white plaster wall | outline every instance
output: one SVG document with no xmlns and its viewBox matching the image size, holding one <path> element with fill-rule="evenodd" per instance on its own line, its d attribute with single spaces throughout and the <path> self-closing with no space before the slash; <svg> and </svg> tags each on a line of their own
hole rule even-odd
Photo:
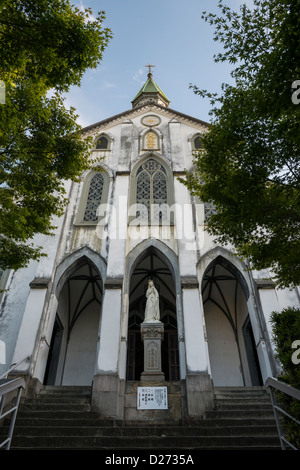
<svg viewBox="0 0 300 470">
<path fill-rule="evenodd" d="M 297 294 L 295 290 L 291 291 L 287 289 L 271 289 L 259 289 L 260 300 L 266 322 L 267 329 L 271 340 L 271 345 L 274 352 L 275 352 L 275 346 L 272 340 L 273 336 L 272 327 L 270 320 L 272 312 L 279 312 L 288 307 L 294 307 L 299 308 L 299 303 Z"/>
<path fill-rule="evenodd" d="M 240 363 L 236 341 L 235 340 L 233 331 L 225 315 L 208 302 L 205 310 L 206 326 L 207 330 L 208 344 L 212 377 L 215 386 L 243 386 L 243 381 L 240 369 Z"/>
<path fill-rule="evenodd" d="M 177 254 L 178 254 L 177 240 L 174 233 L 177 229 L 173 226 L 145 226 L 128 226 L 128 232 L 126 248 L 126 255 L 134 248 L 143 241 L 149 239 L 156 239 L 160 240 L 165 244 L 172 250 Z"/>
<path fill-rule="evenodd" d="M 177 239 L 179 259 L 180 273 L 181 276 L 196 276 L 196 242 L 191 201 L 190 195 L 186 187 L 176 179 L 174 181 L 174 192 L 176 211 L 176 216 L 175 220 L 176 224 L 176 231 L 175 235 Z"/>
<path fill-rule="evenodd" d="M 115 193 L 113 203 L 113 212 L 110 221 L 110 225 L 108 230 L 109 244 L 109 253 L 107 273 L 107 277 L 123 277 L 124 271 L 125 258 L 127 234 L 127 214 L 128 202 L 129 180 L 129 175 L 119 175 L 116 180 L 115 189 Z"/>
<path fill-rule="evenodd" d="M 118 364 L 120 340 L 121 316 L 121 289 L 106 289 L 104 296 L 103 303 L 99 351 L 97 367 L 97 372 L 104 373 L 116 373 L 118 369 Z"/>
<path fill-rule="evenodd" d="M 37 266 L 37 262 L 31 262 L 27 268 L 21 269 L 15 272 L 11 272 L 6 287 L 9 290 L 3 294 L 0 310 L 0 339 L 5 345 L 5 364 L 0 364 L 0 376 L 9 368 L 13 361 L 14 352 L 27 300 L 30 290 L 29 284 L 34 277 Z"/>
<path fill-rule="evenodd" d="M 24 358 L 32 355 L 35 347 L 38 332 L 44 304 L 46 292 L 46 289 L 31 289 L 27 302 L 20 329 L 13 357 L 13 362 L 21 361 Z M 28 367 L 28 363 L 19 365 L 18 370 L 26 370 Z"/>
<path fill-rule="evenodd" d="M 208 366 L 203 326 L 201 313 L 202 309 L 200 302 L 199 293 L 198 289 L 183 289 L 182 293 L 184 324 L 185 341 L 186 353 L 187 373 L 193 373 L 208 372 Z"/>
<path fill-rule="evenodd" d="M 95 369 L 98 332 L 99 324 L 99 305 L 94 303 L 93 303 L 83 312 L 76 322 L 72 330 L 70 340 L 67 349 L 62 381 L 62 385 L 91 385 Z"/>
<path fill-rule="evenodd" d="M 51 342 L 53 327 L 55 319 L 55 315 L 50 315 L 45 313 L 43 328 L 41 330 L 41 338 L 44 337 L 44 341 L 40 343 L 39 347 L 36 352 L 36 363 L 34 369 L 33 376 L 38 379 L 43 383 L 44 377 L 45 372 L 48 358 L 49 348 Z M 47 311 L 50 312 L 57 312 L 58 301 L 55 295 L 52 294 L 49 299 Z"/>
</svg>

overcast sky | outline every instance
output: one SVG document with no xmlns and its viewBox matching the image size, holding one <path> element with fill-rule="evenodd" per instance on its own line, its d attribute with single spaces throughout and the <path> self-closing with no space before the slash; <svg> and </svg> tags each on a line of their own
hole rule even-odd
<svg viewBox="0 0 300 470">
<path fill-rule="evenodd" d="M 81 87 L 73 87 L 67 97 L 66 105 L 75 107 L 79 116 L 78 120 L 81 125 L 86 126 L 132 108 L 131 102 L 147 78 L 148 69 L 144 66 L 149 63 L 154 64 L 153 73 L 154 80 L 170 100 L 170 108 L 209 122 L 210 104 L 193 93 L 189 87 L 190 83 L 213 92 L 220 92 L 221 83 L 231 81 L 229 64 L 216 64 L 213 59 L 214 54 L 223 49 L 220 44 L 213 41 L 214 28 L 201 18 L 202 11 L 219 12 L 217 0 L 74 0 L 74 4 L 81 7 L 91 7 L 94 14 L 101 10 L 105 10 L 106 16 L 105 25 L 112 30 L 113 36 L 104 54 L 102 62 L 97 69 L 86 72 L 82 81 Z M 227 4 L 236 9 L 245 2 L 238 0 L 227 0 Z M 247 0 L 248 5 L 252 0 Z"/>
</svg>

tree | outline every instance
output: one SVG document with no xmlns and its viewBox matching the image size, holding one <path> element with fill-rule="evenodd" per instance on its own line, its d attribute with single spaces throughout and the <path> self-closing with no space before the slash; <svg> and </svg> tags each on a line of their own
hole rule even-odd
<svg viewBox="0 0 300 470">
<path fill-rule="evenodd" d="M 280 362 L 282 367 L 282 371 L 278 378 L 280 380 L 295 388 L 300 390 L 300 370 L 299 366 L 300 360 L 300 342 L 299 338 L 300 326 L 300 310 L 295 308 L 288 307 L 279 312 L 272 312 L 270 319 L 272 325 L 273 335 L 273 339 L 276 349 L 276 355 Z M 300 450 L 300 428 L 294 421 L 284 416 L 284 426 L 288 436 L 288 440 Z M 284 404 L 284 409 L 295 419 L 300 420 L 300 402 L 286 395 L 279 394 L 278 401 Z"/>
<path fill-rule="evenodd" d="M 223 84 L 221 96 L 191 85 L 198 96 L 209 98 L 212 106 L 212 120 L 209 132 L 202 139 L 203 148 L 195 157 L 195 171 L 186 174 L 185 185 L 204 202 L 214 202 L 217 212 L 208 220 L 208 230 L 220 244 L 233 244 L 238 255 L 247 260 L 253 269 L 271 268 L 276 283 L 282 287 L 300 284 L 300 241 L 299 224 L 300 220 L 299 171 L 300 137 L 300 109 L 298 87 L 300 83 L 300 33 L 299 0 L 254 0 L 252 9 L 243 4 L 238 12 L 229 8 L 220 0 L 219 5 L 221 16 L 204 12 L 202 18 L 215 27 L 214 39 L 224 45 L 224 51 L 215 57 L 215 61 L 228 61 L 235 65 L 232 75 L 235 85 Z"/>
<path fill-rule="evenodd" d="M 32 240 L 37 233 L 49 235 L 53 233 L 53 218 L 62 214 L 63 209 L 67 201 L 64 189 L 64 181 L 70 179 L 75 181 L 90 164 L 90 142 L 81 138 L 80 127 L 76 122 L 77 117 L 73 108 L 67 110 L 64 106 L 63 93 L 67 92 L 71 85 L 79 85 L 84 72 L 89 68 L 95 68 L 100 62 L 111 35 L 110 29 L 102 27 L 105 16 L 101 11 L 96 19 L 89 8 L 82 11 L 70 5 L 69 0 L 40 0 L 36 2 L 32 0 L 2 0 L 0 8 L 0 82 L 5 84 L 5 101 L 0 106 L 0 269 L 25 267 L 31 259 L 36 259 L 45 254 L 42 248 L 35 245 Z"/>
</svg>

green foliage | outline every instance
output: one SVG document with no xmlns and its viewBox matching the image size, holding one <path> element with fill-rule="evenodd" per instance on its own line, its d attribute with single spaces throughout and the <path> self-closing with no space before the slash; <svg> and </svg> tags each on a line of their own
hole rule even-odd
<svg viewBox="0 0 300 470">
<path fill-rule="evenodd" d="M 281 362 L 283 371 L 278 379 L 300 390 L 300 365 L 299 361 L 300 357 L 300 310 L 295 308 L 288 308 L 280 312 L 272 312 L 271 321 L 273 329 L 274 339 L 278 358 Z M 288 440 L 293 443 L 296 447 L 300 449 L 300 426 L 294 423 L 290 419 L 285 419 L 285 428 L 288 435 Z M 285 406 L 289 414 L 300 421 L 300 402 L 286 396 L 280 396 L 279 399 Z"/>
<path fill-rule="evenodd" d="M 75 109 L 65 109 L 61 92 L 67 92 L 71 85 L 79 85 L 83 74 L 89 68 L 95 68 L 100 62 L 111 35 L 110 29 L 103 28 L 104 15 L 101 11 L 97 18 L 92 17 L 91 9 L 81 11 L 70 4 L 68 0 L 35 1 L 27 0 L 3 0 L 0 7 L 0 79 L 5 85 L 5 104 L 0 104 L 0 262 L 1 269 L 24 267 L 32 259 L 39 259 L 45 247 L 38 247 L 29 241 L 38 233 L 49 235 L 53 233 L 53 221 L 56 216 L 60 216 L 67 202 L 64 187 L 64 181 L 70 179 L 75 181 L 90 164 L 90 142 L 81 138 L 80 127 L 76 122 Z"/>
<path fill-rule="evenodd" d="M 300 175 L 299 171 L 300 137 L 300 106 L 292 102 L 292 84 L 300 75 L 300 35 L 299 0 L 254 0 L 254 8 L 242 6 L 239 12 L 233 11 L 219 0 L 221 16 L 204 13 L 203 18 L 215 27 L 215 39 L 223 44 L 224 52 L 215 57 L 215 61 L 229 61 L 237 66 L 232 73 L 236 85 L 223 84 L 221 96 L 193 86 L 195 94 L 210 99 L 212 106 L 212 122 L 209 133 L 203 138 L 203 150 L 195 156 L 195 171 L 186 175 L 186 186 L 204 202 L 214 201 L 218 213 L 210 217 L 207 228 L 221 244 L 233 243 L 238 254 L 249 262 L 254 269 L 272 268 L 278 286 L 291 286 L 300 284 L 300 196 L 299 191 Z"/>
</svg>

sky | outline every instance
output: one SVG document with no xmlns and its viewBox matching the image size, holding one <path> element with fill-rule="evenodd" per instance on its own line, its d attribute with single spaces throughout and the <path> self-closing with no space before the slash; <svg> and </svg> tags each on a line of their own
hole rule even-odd
<svg viewBox="0 0 300 470">
<path fill-rule="evenodd" d="M 213 40 L 214 28 L 201 18 L 203 11 L 219 13 L 218 0 L 73 0 L 74 4 L 82 8 L 90 6 L 95 16 L 98 11 L 106 11 L 105 26 L 111 28 L 113 36 L 103 55 L 102 61 L 96 69 L 90 69 L 85 73 L 80 87 L 72 87 L 66 98 L 65 106 L 74 106 L 79 116 L 77 121 L 84 127 L 132 108 L 131 102 L 147 79 L 148 68 L 144 66 L 153 63 L 153 79 L 171 101 L 170 108 L 202 120 L 209 122 L 210 102 L 196 95 L 189 87 L 190 83 L 196 85 L 201 89 L 206 89 L 212 92 L 220 92 L 222 83 L 233 83 L 230 74 L 232 67 L 225 63 L 215 63 L 213 56 L 222 50 L 222 46 Z M 227 0 L 227 4 L 237 10 L 246 1 L 234 0 Z M 246 0 L 247 5 L 252 0 Z"/>
</svg>

